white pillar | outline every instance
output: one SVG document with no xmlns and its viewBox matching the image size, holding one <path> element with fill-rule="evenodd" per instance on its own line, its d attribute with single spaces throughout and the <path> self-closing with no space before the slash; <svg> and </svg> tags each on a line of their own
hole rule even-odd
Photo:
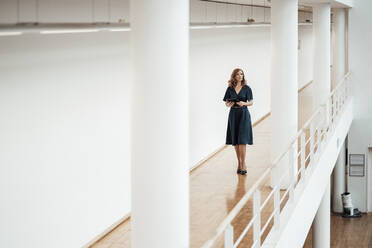
<svg viewBox="0 0 372 248">
<path fill-rule="evenodd" d="M 188 156 L 188 57 L 189 27 L 189 0 L 179 0 L 175 1 L 163 0 L 132 0 L 130 4 L 131 8 L 131 40 L 132 52 L 131 57 L 133 69 L 132 120 L 132 189 L 131 229 L 132 248 L 160 248 L 189 247 L 189 179 Z"/>
<path fill-rule="evenodd" d="M 330 184 L 328 183 L 315 217 L 313 223 L 313 231 L 312 240 L 313 248 L 329 248 L 330 246 Z"/>
<path fill-rule="evenodd" d="M 328 3 L 313 4 L 313 45 L 314 53 L 313 60 L 314 64 L 313 69 L 314 97 L 314 110 L 316 110 L 320 105 L 325 103 L 327 98 L 330 93 L 330 58 L 331 54 L 330 49 L 330 4 Z"/>
<path fill-rule="evenodd" d="M 333 212 L 340 213 L 344 212 L 343 211 L 343 206 L 342 201 L 341 194 L 345 192 L 345 158 L 346 153 L 345 148 L 345 142 L 343 142 L 342 146 L 335 165 L 333 175 L 333 187 L 332 202 L 332 206 Z"/>
<path fill-rule="evenodd" d="M 272 133 L 272 145 L 271 149 L 272 163 L 276 159 L 287 149 L 290 142 L 297 133 L 298 112 L 298 106 L 297 59 L 298 53 L 297 49 L 298 41 L 298 0 L 276 0 L 271 2 L 271 111 Z M 288 173 L 288 156 L 280 163 L 280 174 Z M 281 184 L 281 188 L 285 188 L 288 184 L 288 175 Z M 273 180 L 274 176 L 272 175 L 271 185 L 273 185 Z"/>
<path fill-rule="evenodd" d="M 332 90 L 338 84 L 345 74 L 346 68 L 345 70 L 346 64 L 346 41 L 345 24 L 346 18 L 345 13 L 345 9 L 341 8 L 333 9 L 334 15 L 334 25 L 333 23 L 334 31 L 334 37 L 333 60 L 333 71 Z"/>
</svg>

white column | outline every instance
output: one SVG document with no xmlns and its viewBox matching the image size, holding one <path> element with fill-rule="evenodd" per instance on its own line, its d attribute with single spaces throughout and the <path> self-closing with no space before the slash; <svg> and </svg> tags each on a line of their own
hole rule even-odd
<svg viewBox="0 0 372 248">
<path fill-rule="evenodd" d="M 287 149 L 290 142 L 297 133 L 298 112 L 298 100 L 297 65 L 298 25 L 298 0 L 276 0 L 271 3 L 271 87 L 271 111 L 272 133 L 272 145 L 271 149 L 272 163 L 276 159 Z M 288 174 L 289 165 L 288 164 L 288 156 L 280 164 L 280 174 Z M 288 175 L 282 182 L 281 187 L 284 188 L 288 186 Z M 271 185 L 273 185 L 273 180 L 274 176 L 272 175 Z"/>
<path fill-rule="evenodd" d="M 346 18 L 345 13 L 345 9 L 341 8 L 333 9 L 334 15 L 334 25 L 333 23 L 334 31 L 334 36 L 333 59 L 333 71 L 332 90 L 338 84 L 345 74 L 346 60 L 346 46 L 345 23 Z"/>
<path fill-rule="evenodd" d="M 342 201 L 341 194 L 345 192 L 345 158 L 345 151 L 345 142 L 343 142 L 342 146 L 335 165 L 333 175 L 333 187 L 332 202 L 332 206 L 333 212 L 340 213 L 344 212 L 343 211 L 343 206 Z"/>
<path fill-rule="evenodd" d="M 132 0 L 130 4 L 131 8 L 131 40 L 132 52 L 131 57 L 133 69 L 132 120 L 132 184 L 131 234 L 133 248 L 160 248 L 189 247 L 189 179 L 188 156 L 188 57 L 189 27 L 189 0 L 179 0 L 175 1 L 163 0 Z"/>
<path fill-rule="evenodd" d="M 314 64 L 313 69 L 314 97 L 314 110 L 316 110 L 320 105 L 325 103 L 327 98 L 330 93 L 330 58 L 331 54 L 330 49 L 330 3 L 322 3 L 318 4 L 313 4 L 313 45 L 314 53 L 313 60 Z"/>
<path fill-rule="evenodd" d="M 328 183 L 315 217 L 313 223 L 313 231 L 312 240 L 313 248 L 329 248 L 330 246 L 330 184 Z"/>
</svg>

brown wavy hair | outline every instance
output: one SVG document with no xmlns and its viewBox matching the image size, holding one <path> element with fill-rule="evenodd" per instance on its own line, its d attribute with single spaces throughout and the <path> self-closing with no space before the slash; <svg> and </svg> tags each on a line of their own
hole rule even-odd
<svg viewBox="0 0 372 248">
<path fill-rule="evenodd" d="M 236 79 L 235 78 L 238 72 L 241 71 L 243 75 L 243 79 L 241 83 L 242 85 L 243 86 L 247 84 L 243 70 L 239 68 L 235 68 L 237 69 L 234 69 L 232 73 L 229 82 L 228 80 L 228 85 L 231 87 L 235 88 L 236 87 L 238 83 Z"/>
</svg>

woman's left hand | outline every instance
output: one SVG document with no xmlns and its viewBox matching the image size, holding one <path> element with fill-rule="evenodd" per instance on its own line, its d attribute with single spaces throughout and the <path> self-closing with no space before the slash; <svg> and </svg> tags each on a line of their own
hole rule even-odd
<svg viewBox="0 0 372 248">
<path fill-rule="evenodd" d="M 237 104 L 241 107 L 245 106 L 245 102 L 241 101 L 237 102 Z"/>
</svg>

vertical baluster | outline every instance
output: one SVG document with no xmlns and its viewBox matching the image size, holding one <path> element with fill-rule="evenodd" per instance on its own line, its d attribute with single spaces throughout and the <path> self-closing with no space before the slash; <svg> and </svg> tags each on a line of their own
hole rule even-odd
<svg viewBox="0 0 372 248">
<path fill-rule="evenodd" d="M 316 148 L 317 146 L 316 154 L 317 159 L 318 157 L 321 144 L 321 124 L 322 126 L 321 121 L 321 112 L 318 112 L 317 117 L 318 120 L 317 121 L 316 138 L 317 136 L 316 143 Z"/>
<path fill-rule="evenodd" d="M 333 94 L 332 99 L 332 104 L 331 109 L 332 109 L 331 113 L 332 111 L 331 117 L 333 126 L 335 123 L 335 119 L 336 105 L 335 94 Z"/>
<path fill-rule="evenodd" d="M 343 84 L 340 88 L 339 93 L 340 100 L 339 101 L 339 110 L 341 111 L 343 103 Z"/>
<path fill-rule="evenodd" d="M 279 229 L 280 225 L 280 176 L 281 178 L 280 171 L 278 165 L 277 165 L 273 168 L 274 184 L 274 227 L 275 229 Z"/>
<path fill-rule="evenodd" d="M 334 94 L 335 98 L 335 107 L 334 105 L 335 109 L 335 113 L 334 116 L 335 122 L 337 122 L 338 112 L 338 94 L 337 90 Z"/>
<path fill-rule="evenodd" d="M 295 152 L 297 149 L 295 151 L 295 147 L 296 146 L 292 145 L 289 150 L 289 202 L 293 202 L 294 198 L 294 188 L 296 177 L 295 166 L 294 168 L 295 160 L 297 165 L 297 153 Z"/>
<path fill-rule="evenodd" d="M 227 248 L 233 248 L 234 242 L 234 234 L 233 227 L 230 223 L 226 228 L 225 230 L 224 237 L 224 247 Z"/>
<path fill-rule="evenodd" d="M 346 83 L 346 79 L 344 79 L 342 87 L 342 105 L 344 105 L 346 100 L 345 94 L 346 92 L 345 87 Z"/>
<path fill-rule="evenodd" d="M 329 119 L 332 120 L 333 118 L 332 113 L 333 115 L 332 111 L 333 112 L 332 110 L 333 106 L 332 101 L 333 100 L 329 99 L 329 114 L 328 112 L 329 116 Z M 330 131 L 331 130 L 333 130 L 334 126 L 333 124 L 335 123 L 330 121 L 329 124 Z"/>
<path fill-rule="evenodd" d="M 325 106 L 325 130 L 324 134 L 326 139 L 327 133 L 331 132 L 330 117 L 330 107 L 331 101 L 330 103 L 330 98 L 328 98 Z"/>
<path fill-rule="evenodd" d="M 343 84 L 340 89 L 340 95 L 339 93 L 340 97 L 340 102 L 339 100 L 340 104 L 339 102 L 340 107 L 339 105 L 340 112 L 341 111 L 343 103 Z"/>
<path fill-rule="evenodd" d="M 345 78 L 344 81 L 344 85 L 343 86 L 345 95 L 344 96 L 345 101 L 346 103 L 347 95 L 347 78 Z"/>
<path fill-rule="evenodd" d="M 343 96 L 343 87 L 342 85 L 339 91 L 339 99 L 340 97 L 339 102 L 339 109 L 341 112 L 342 107 L 342 103 L 343 99 L 342 100 Z"/>
<path fill-rule="evenodd" d="M 343 97 L 345 100 L 345 92 L 346 78 L 343 82 L 342 88 L 343 90 Z"/>
<path fill-rule="evenodd" d="M 301 169 L 301 180 L 304 180 L 305 178 L 305 162 L 306 154 L 305 137 L 305 132 L 304 130 L 301 134 L 300 141 L 300 153 Z"/>
<path fill-rule="evenodd" d="M 340 92 L 338 88 L 335 93 L 336 97 L 336 113 L 338 116 L 339 110 L 339 105 L 340 95 L 339 97 L 340 93 L 339 95 Z"/>
<path fill-rule="evenodd" d="M 315 119 L 311 121 L 310 126 L 310 163 L 313 163 L 314 155 L 314 140 L 315 130 L 314 125 L 315 125 L 314 121 Z"/>
<path fill-rule="evenodd" d="M 339 94 L 340 100 L 339 98 L 340 102 L 339 100 L 340 108 L 342 107 L 343 99 L 343 88 L 344 80 L 342 80 L 341 83 L 339 90 Z"/>
<path fill-rule="evenodd" d="M 337 93 L 337 115 L 341 114 L 340 113 L 340 88 L 339 88 L 336 93 Z"/>
<path fill-rule="evenodd" d="M 338 111 L 338 99 L 337 92 L 335 92 L 334 95 L 334 100 L 335 98 L 334 103 L 334 107 L 333 105 L 334 111 L 334 115 L 333 113 L 334 117 L 333 115 L 334 121 L 334 126 L 336 126 Z"/>
<path fill-rule="evenodd" d="M 255 248 L 259 248 L 261 245 L 261 234 L 260 236 L 261 228 L 261 217 L 260 212 L 261 198 L 261 194 L 259 190 L 257 188 L 254 193 L 253 209 L 253 213 L 255 217 L 255 219 L 253 229 L 253 234 L 254 238 L 253 243 L 256 243 Z"/>
<path fill-rule="evenodd" d="M 320 129 L 320 138 L 319 149 L 321 152 L 321 148 L 323 145 L 323 141 L 324 143 L 326 136 L 325 138 L 326 124 L 327 123 L 326 116 L 326 104 L 323 104 L 321 107 L 321 119 L 322 117 L 321 125 L 319 129 Z M 323 135 L 323 140 L 322 138 Z"/>
<path fill-rule="evenodd" d="M 341 110 L 343 102 L 343 86 L 340 86 L 339 93 L 339 110 Z"/>
<path fill-rule="evenodd" d="M 339 113 L 339 93 L 338 89 L 335 93 L 336 99 L 336 107 L 335 105 L 336 109 L 336 121 Z"/>
<path fill-rule="evenodd" d="M 346 78 L 343 86 L 344 92 L 344 105 L 346 103 L 347 99 L 347 87 L 346 89 L 347 85 L 347 80 Z"/>
</svg>

